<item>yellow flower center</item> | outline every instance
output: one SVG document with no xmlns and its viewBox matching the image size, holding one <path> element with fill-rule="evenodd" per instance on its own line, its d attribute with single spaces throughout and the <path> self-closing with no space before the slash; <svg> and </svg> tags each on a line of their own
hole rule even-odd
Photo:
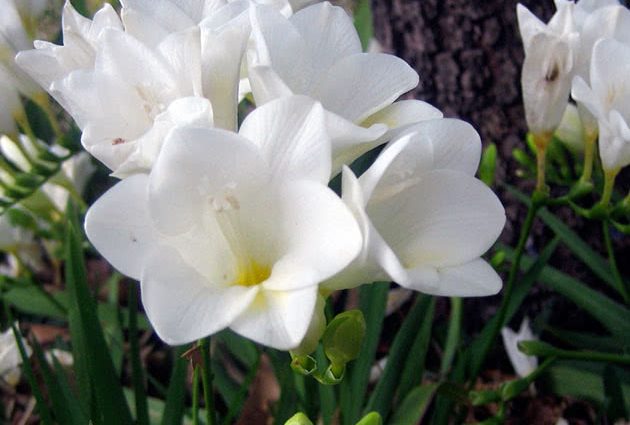
<svg viewBox="0 0 630 425">
<path fill-rule="evenodd" d="M 250 259 L 246 264 L 239 264 L 235 281 L 234 281 L 233 285 L 245 286 L 248 287 L 257 285 L 268 279 L 271 274 L 271 268 L 267 266 L 264 266 Z"/>
</svg>

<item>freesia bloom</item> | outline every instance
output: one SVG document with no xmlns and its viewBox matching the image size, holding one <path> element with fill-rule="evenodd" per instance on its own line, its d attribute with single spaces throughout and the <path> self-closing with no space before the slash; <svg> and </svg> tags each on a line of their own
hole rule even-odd
<svg viewBox="0 0 630 425">
<path fill-rule="evenodd" d="M 586 107 L 598 120 L 599 134 L 599 150 L 603 168 L 610 171 L 618 170 L 630 163 L 630 86 L 627 71 L 630 66 L 630 46 L 613 39 L 602 39 L 594 45 L 590 71 L 590 85 L 579 76 L 575 77 L 572 90 L 572 96 Z"/>
<path fill-rule="evenodd" d="M 185 5 L 202 7 L 209 15 L 197 25 L 185 12 L 183 3 L 164 0 L 157 4 L 134 0 L 127 0 L 123 9 L 124 26 L 111 7 L 107 4 L 96 14 L 93 21 L 81 16 L 67 3 L 64 10 L 64 46 L 36 41 L 35 50 L 19 53 L 17 62 L 55 97 L 72 116 L 83 131 L 82 142 L 86 149 L 121 177 L 150 169 L 168 132 L 177 125 L 214 126 L 232 129 L 236 126 L 236 104 L 240 62 L 249 32 L 248 26 L 239 25 L 248 18 L 235 4 L 190 2 Z M 165 27 L 165 16 L 170 19 L 171 27 Z"/>
<path fill-rule="evenodd" d="M 575 13 L 576 25 L 580 33 L 580 46 L 575 75 L 582 77 L 586 82 L 590 81 L 590 70 L 593 47 L 600 38 L 613 38 L 630 45 L 630 11 L 615 0 L 595 2 L 582 0 L 576 4 Z M 585 130 L 593 139 L 598 133 L 597 120 L 580 101 L 578 109 Z"/>
<path fill-rule="evenodd" d="M 371 148 L 387 140 L 386 132 L 423 119 L 438 118 L 442 116 L 438 110 L 421 101 L 411 100 L 392 103 L 402 94 L 415 87 L 419 80 L 417 73 L 401 59 L 390 55 L 373 53 L 362 53 L 360 41 L 351 19 L 344 10 L 327 2 L 323 2 L 304 8 L 287 19 L 272 8 L 260 6 L 251 9 L 252 29 L 252 48 L 248 50 L 248 70 L 253 96 L 258 105 L 291 94 L 304 94 L 321 102 L 327 112 L 327 127 L 333 141 L 333 171 L 339 171 L 342 164 L 349 163 Z"/>
<path fill-rule="evenodd" d="M 503 339 L 504 347 L 511 363 L 516 373 L 521 377 L 525 377 L 537 368 L 538 364 L 537 358 L 534 356 L 527 356 L 518 349 L 518 343 L 522 341 L 536 340 L 538 339 L 534 336 L 530 327 L 528 318 L 524 318 L 518 332 L 515 332 L 508 327 L 502 328 L 501 333 Z"/>
<path fill-rule="evenodd" d="M 360 232 L 352 215 L 341 201 L 325 184 L 330 173 L 330 143 L 324 131 L 324 112 L 320 105 L 304 97 L 292 97 L 273 102 L 258 108 L 247 117 L 238 134 L 215 129 L 185 127 L 171 132 L 150 175 L 137 174 L 118 183 L 92 206 L 86 218 L 86 231 L 93 244 L 119 271 L 141 281 L 143 305 L 158 335 L 168 343 L 180 344 L 206 336 L 227 327 L 252 340 L 280 349 L 290 349 L 298 346 L 306 334 L 316 305 L 319 283 L 337 273 L 351 262 L 360 249 Z"/>
<path fill-rule="evenodd" d="M 566 146 L 573 152 L 583 152 L 585 148 L 585 139 L 584 130 L 578 109 L 575 104 L 570 103 L 565 110 L 561 121 L 555 132 L 555 136 Z"/>
<path fill-rule="evenodd" d="M 574 2 L 566 0 L 556 0 L 556 12 L 547 25 L 542 22 L 525 7 L 521 4 L 517 4 L 517 14 L 519 27 L 525 50 L 525 59 L 523 65 L 521 82 L 527 123 L 530 131 L 535 134 L 548 134 L 554 131 L 560 122 L 568 101 L 579 45 L 579 35 L 575 27 L 573 16 Z"/>
<path fill-rule="evenodd" d="M 478 296 L 495 294 L 501 288 L 501 280 L 492 267 L 479 257 L 495 242 L 505 223 L 504 209 L 492 191 L 474 176 L 479 163 L 481 147 L 479 136 L 469 124 L 458 120 L 445 119 L 427 121 L 411 127 L 405 135 L 390 143 L 368 170 L 358 180 L 349 168 L 344 168 L 342 188 L 343 199 L 356 216 L 363 234 L 363 250 L 352 265 L 323 285 L 329 289 L 342 289 L 382 279 L 390 279 L 404 287 L 435 295 L 458 296 Z"/>
</svg>

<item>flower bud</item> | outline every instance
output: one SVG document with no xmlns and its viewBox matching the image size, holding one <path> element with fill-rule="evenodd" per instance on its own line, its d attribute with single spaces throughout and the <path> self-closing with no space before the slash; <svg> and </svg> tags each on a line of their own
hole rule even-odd
<svg viewBox="0 0 630 425">
<path fill-rule="evenodd" d="M 323 337 L 323 343 L 325 354 L 334 366 L 343 366 L 348 362 L 357 358 L 360 352 L 366 329 L 365 319 L 360 310 L 350 310 L 337 315 L 330 323 L 327 327 Z"/>
<path fill-rule="evenodd" d="M 284 425 L 313 425 L 313 424 L 307 416 L 303 413 L 302 412 L 298 412 L 293 416 L 286 421 Z"/>
</svg>

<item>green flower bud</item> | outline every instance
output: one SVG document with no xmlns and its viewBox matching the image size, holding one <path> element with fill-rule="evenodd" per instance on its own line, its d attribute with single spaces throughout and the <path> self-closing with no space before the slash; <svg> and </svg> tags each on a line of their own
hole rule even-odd
<svg viewBox="0 0 630 425">
<path fill-rule="evenodd" d="M 365 319 L 360 310 L 352 310 L 341 313 L 334 318 L 327 327 L 322 340 L 326 356 L 330 360 L 333 365 L 333 369 L 343 366 L 348 362 L 357 358 L 360 352 L 366 329 Z"/>
<path fill-rule="evenodd" d="M 382 425 L 383 421 L 382 418 L 379 413 L 375 412 L 371 412 L 366 415 L 358 422 L 357 421 L 356 425 Z"/>
<path fill-rule="evenodd" d="M 298 412 L 293 416 L 286 421 L 284 425 L 313 425 L 313 424 L 307 416 L 303 413 L 302 412 Z"/>
</svg>

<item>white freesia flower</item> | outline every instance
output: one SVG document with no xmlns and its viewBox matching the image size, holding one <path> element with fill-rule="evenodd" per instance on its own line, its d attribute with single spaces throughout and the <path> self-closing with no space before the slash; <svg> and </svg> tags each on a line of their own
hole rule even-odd
<svg viewBox="0 0 630 425">
<path fill-rule="evenodd" d="M 554 131 L 560 122 L 568 100 L 579 47 L 579 35 L 574 24 L 573 11 L 575 5 L 572 1 L 564 0 L 556 0 L 556 12 L 547 25 L 542 22 L 525 7 L 521 4 L 517 4 L 517 14 L 519 27 L 525 50 L 525 59 L 523 65 L 521 82 L 527 123 L 531 132 L 538 135 L 548 134 Z"/>
<path fill-rule="evenodd" d="M 223 1 L 185 2 L 164 0 L 156 3 L 137 0 L 126 0 L 122 13 L 124 25 L 110 6 L 106 5 L 96 14 L 93 21 L 83 18 L 67 3 L 64 10 L 64 47 L 37 41 L 35 50 L 19 53 L 17 61 L 68 110 L 83 131 L 82 142 L 87 150 L 113 170 L 118 177 L 149 170 L 158 154 L 164 138 L 173 127 L 180 125 L 211 126 L 234 129 L 236 125 L 238 74 L 249 30 L 246 2 L 228 3 Z M 192 16 L 202 12 L 198 20 Z"/>
<path fill-rule="evenodd" d="M 343 172 L 343 198 L 359 222 L 364 240 L 362 252 L 352 265 L 324 285 L 329 289 L 342 289 L 385 278 L 389 278 L 404 287 L 436 295 L 459 296 L 478 296 L 495 294 L 501 287 L 501 280 L 492 267 L 479 257 L 490 248 L 502 231 L 505 221 L 504 209 L 498 199 L 488 187 L 474 177 L 480 158 L 481 145 L 478 133 L 468 124 L 460 120 L 444 119 L 429 121 L 415 125 L 405 135 L 390 143 L 373 164 L 358 180 L 348 167 Z"/>
<path fill-rule="evenodd" d="M 630 66 L 630 46 L 613 39 L 602 39 L 594 45 L 590 71 L 590 87 L 584 79 L 578 76 L 573 80 L 572 96 L 586 107 L 598 120 L 599 132 L 599 150 L 604 170 L 611 171 L 617 170 L 630 164 L 630 88 L 627 71 Z"/>
<path fill-rule="evenodd" d="M 518 349 L 518 343 L 522 341 L 535 340 L 538 339 L 534 336 L 530 327 L 528 318 L 524 318 L 519 329 L 518 333 L 507 327 L 502 328 L 501 333 L 505 349 L 511 363 L 514 369 L 519 376 L 524 377 L 528 375 L 538 367 L 538 362 L 536 356 L 527 356 Z"/>
<path fill-rule="evenodd" d="M 324 131 L 324 112 L 320 105 L 305 97 L 290 97 L 256 108 L 244 121 L 239 134 L 208 128 L 179 128 L 171 132 L 150 175 L 136 174 L 117 184 L 91 207 L 86 218 L 86 231 L 93 244 L 119 271 L 141 281 L 143 305 L 157 333 L 168 343 L 180 344 L 206 336 L 227 327 L 250 339 L 280 349 L 292 349 L 301 342 L 311 321 L 318 294 L 318 284 L 338 272 L 353 260 L 360 248 L 360 232 L 352 215 L 337 196 L 325 186 L 330 172 L 330 143 Z"/>
<path fill-rule="evenodd" d="M 8 383 L 9 385 L 14 386 L 19 382 L 20 374 L 19 366 L 22 362 L 22 360 L 17 342 L 11 328 L 0 334 L 0 377 Z M 25 349 L 29 357 L 32 349 L 24 342 Z"/>
<path fill-rule="evenodd" d="M 248 51 L 248 73 L 254 98 L 258 105 L 289 94 L 305 94 L 321 102 L 327 111 L 327 127 L 333 141 L 333 170 L 338 171 L 343 163 L 349 163 L 374 146 L 387 140 L 386 131 L 428 118 L 438 118 L 442 116 L 438 110 L 423 102 L 412 100 L 392 103 L 402 94 L 415 87 L 419 80 L 417 73 L 402 60 L 391 55 L 362 53 L 360 41 L 351 19 L 344 10 L 327 2 L 323 2 L 305 8 L 288 18 L 269 7 L 259 6 L 251 9 L 252 29 L 252 46 Z"/>
<path fill-rule="evenodd" d="M 576 24 L 580 33 L 580 47 L 575 73 L 586 81 L 590 81 L 590 70 L 593 47 L 600 38 L 613 38 L 630 45 L 630 10 L 623 6 L 619 5 L 617 1 L 610 1 L 586 2 L 582 0 L 577 3 L 575 10 Z M 597 120 L 582 104 L 578 102 L 578 109 L 586 132 L 594 138 L 598 133 Z"/>
</svg>

